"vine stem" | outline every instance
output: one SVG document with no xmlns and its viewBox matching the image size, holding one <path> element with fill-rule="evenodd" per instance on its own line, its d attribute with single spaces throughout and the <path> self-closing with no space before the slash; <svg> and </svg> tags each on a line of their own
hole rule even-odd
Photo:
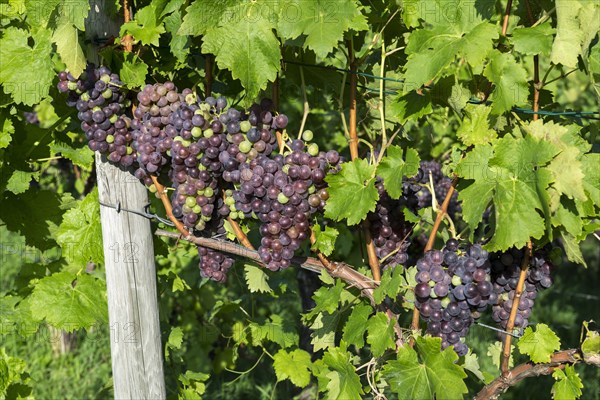
<svg viewBox="0 0 600 400">
<path fill-rule="evenodd" d="M 303 98 L 303 114 L 298 134 L 298 139 L 301 139 L 304 129 L 307 118 L 310 112 L 310 108 L 307 97 L 305 81 L 304 74 L 302 65 L 299 67 L 300 71 L 301 83 Z"/>
<path fill-rule="evenodd" d="M 506 36 L 508 25 L 510 15 L 512 6 L 512 0 L 508 0 L 504 15 L 502 30 L 502 36 Z"/>
<path fill-rule="evenodd" d="M 514 324 L 517 313 L 520 300 L 527 275 L 530 260 L 532 253 L 532 243 L 530 239 L 526 246 L 526 251 L 521 266 L 521 270 L 514 297 L 507 325 L 505 330 L 512 333 L 514 328 Z M 506 376 L 509 374 L 509 360 L 511 352 L 512 335 L 506 335 L 503 344 L 503 351 L 501 365 L 501 370 L 503 375 Z"/>
<path fill-rule="evenodd" d="M 191 236 L 189 232 L 180 221 L 175 218 L 172 211 L 172 206 L 167 194 L 165 188 L 158 180 L 156 176 L 152 175 L 151 174 L 151 178 L 155 187 L 156 187 L 157 191 L 165 209 L 165 212 L 170 221 L 175 225 L 176 229 L 180 232 L 183 237 L 187 238 Z"/>
<path fill-rule="evenodd" d="M 128 34 L 124 36 L 122 40 L 122 44 L 124 48 L 127 52 L 132 52 L 133 47 L 133 40 L 131 34 Z M 130 12 L 128 4 L 128 0 L 123 0 L 124 19 L 124 23 L 130 22 L 131 18 Z"/>
<path fill-rule="evenodd" d="M 347 44 L 348 50 L 348 56 L 350 64 L 350 99 L 349 144 L 352 161 L 358 158 L 358 147 L 357 124 L 357 109 L 356 105 L 357 77 L 356 71 L 357 67 L 356 61 L 354 58 L 353 46 L 351 40 L 348 40 Z M 362 224 L 366 245 L 369 265 L 371 269 L 374 281 L 379 282 L 381 278 L 379 262 L 376 253 L 370 230 L 370 226 L 368 220 L 364 220 Z"/>
<path fill-rule="evenodd" d="M 584 363 L 600 367 L 600 363 L 598 359 L 590 358 L 586 360 L 579 349 L 569 349 L 556 352 L 551 355 L 550 362 L 537 364 L 530 362 L 518 365 L 511 370 L 505 375 L 500 376 L 480 390 L 474 398 L 474 400 L 491 400 L 496 399 L 509 388 L 526 378 L 552 374 L 557 369 L 563 368 L 567 365 L 571 365 L 583 362 Z"/>
<path fill-rule="evenodd" d="M 310 257 L 293 257 L 292 262 L 302 268 L 310 271 L 319 273 L 323 269 L 327 270 L 332 277 L 341 279 L 351 285 L 358 288 L 365 297 L 369 299 L 372 304 L 375 304 L 373 296 L 373 290 L 377 288 L 378 284 L 368 277 L 355 270 L 350 264 L 334 262 L 329 261 L 328 267 L 325 267 L 322 262 L 318 259 Z M 182 235 L 180 233 L 158 229 L 155 233 L 158 236 L 167 237 L 190 242 L 197 245 L 250 259 L 262 265 L 264 265 L 257 251 L 249 249 L 231 242 L 208 238 Z"/>
<path fill-rule="evenodd" d="M 453 194 L 459 179 L 455 176 L 448 191 L 434 222 L 432 229 L 429 236 L 428 241 L 424 249 L 424 253 L 425 253 L 431 250 L 435 241 L 436 236 L 442 221 L 447 213 L 447 210 Z M 414 306 L 411 324 L 411 330 L 419 330 L 419 318 L 420 314 L 418 309 Z M 411 348 L 414 344 L 414 338 L 411 338 L 410 342 Z"/>
</svg>

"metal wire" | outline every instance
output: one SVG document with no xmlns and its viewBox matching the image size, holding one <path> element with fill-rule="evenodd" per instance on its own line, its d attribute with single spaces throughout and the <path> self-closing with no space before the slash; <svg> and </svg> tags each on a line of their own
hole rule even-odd
<svg viewBox="0 0 600 400">
<path fill-rule="evenodd" d="M 167 219 L 161 217 L 156 214 L 150 213 L 148 210 L 150 206 L 150 203 L 144 207 L 144 211 L 132 210 L 121 207 L 121 203 L 119 202 L 115 205 L 106 204 L 100 201 L 99 204 L 105 207 L 115 209 L 119 213 L 122 211 L 127 212 L 141 216 L 151 220 L 156 220 L 166 225 L 171 226 L 175 226 L 172 222 Z"/>
<path fill-rule="evenodd" d="M 519 338 L 523 335 L 508 332 L 501 329 L 484 324 L 479 322 L 475 322 L 475 324 L 491 330 L 505 334 L 507 334 L 516 338 Z"/>
</svg>

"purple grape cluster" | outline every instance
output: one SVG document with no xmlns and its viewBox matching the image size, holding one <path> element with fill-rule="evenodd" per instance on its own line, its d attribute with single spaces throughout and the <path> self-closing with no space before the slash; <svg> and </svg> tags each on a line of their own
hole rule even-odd
<svg viewBox="0 0 600 400">
<path fill-rule="evenodd" d="M 68 72 L 59 72 L 59 82 L 57 86 L 60 92 L 68 93 L 67 105 L 76 107 L 81 126 L 88 140 L 88 145 L 91 150 L 106 154 L 109 160 L 124 167 L 129 167 L 136 161 L 134 151 L 131 146 L 133 138 L 130 131 L 131 119 L 126 115 L 129 102 L 121 89 L 123 85 L 118 76 L 105 67 L 96 68 L 89 66 L 78 79 Z"/>
<path fill-rule="evenodd" d="M 225 282 L 227 278 L 227 273 L 233 264 L 234 260 L 220 252 L 200 246 L 198 246 L 199 265 L 201 276 L 221 283 Z"/>
<path fill-rule="evenodd" d="M 385 190 L 383 182 L 379 181 L 376 185 L 379 195 L 379 199 L 375 211 L 368 214 L 367 218 L 370 225 L 370 231 L 377 255 L 383 268 L 400 264 L 404 265 L 408 261 L 409 257 L 407 252 L 410 244 L 410 235 L 412 231 L 412 225 L 406 221 L 403 213 L 405 208 L 410 206 L 410 198 L 412 194 L 407 192 L 397 200 L 392 199 Z"/>
<path fill-rule="evenodd" d="M 505 331 L 514 301 L 524 254 L 524 250 L 512 249 L 503 253 L 495 253 L 491 255 L 492 271 L 492 280 L 495 292 L 498 296 L 498 300 L 492 309 L 492 318 Z M 514 327 L 522 329 L 527 327 L 535 299 L 539 290 L 549 288 L 552 284 L 551 271 L 553 267 L 545 258 L 543 254 L 537 254 L 531 259 L 522 293 L 518 301 L 518 308 L 514 323 Z"/>
<path fill-rule="evenodd" d="M 488 306 L 496 304 L 498 298 L 490 281 L 490 265 L 488 252 L 482 249 L 481 245 L 469 245 L 464 249 L 460 249 L 457 239 L 450 239 L 442 250 L 433 250 L 426 253 L 422 258 L 417 261 L 417 284 L 414 290 L 416 297 L 416 306 L 420 312 L 421 317 L 427 322 L 427 332 L 434 336 L 442 337 L 442 349 L 452 345 L 459 356 L 467 354 L 468 346 L 460 339 L 466 336 L 470 327 L 474 322 Z"/>
</svg>

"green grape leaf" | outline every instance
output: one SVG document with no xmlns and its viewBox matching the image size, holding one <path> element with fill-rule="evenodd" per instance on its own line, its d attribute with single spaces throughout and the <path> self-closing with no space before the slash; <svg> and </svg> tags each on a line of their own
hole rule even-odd
<svg viewBox="0 0 600 400">
<path fill-rule="evenodd" d="M 487 357 L 488 356 L 492 358 L 492 363 L 499 369 L 501 365 L 502 356 L 503 352 L 503 344 L 500 340 L 488 345 Z M 515 346 L 511 344 L 511 346 L 508 366 L 511 368 L 514 366 L 513 352 Z"/>
<path fill-rule="evenodd" d="M 560 340 L 556 334 L 545 324 L 537 324 L 535 327 L 535 331 L 530 327 L 526 328 L 523 335 L 519 340 L 518 345 L 519 351 L 523 354 L 527 354 L 534 363 L 539 363 L 550 362 L 552 353 L 560 349 Z"/>
<path fill-rule="evenodd" d="M 36 247 L 41 250 L 47 250 L 57 246 L 50 229 L 59 224 L 62 218 L 63 211 L 59 209 L 60 203 L 60 197 L 55 192 L 47 190 L 31 190 L 17 196 L 7 191 L 3 193 L 0 202 L 3 205 L 0 208 L 0 218 L 6 225 L 9 231 L 18 232 L 26 238 L 26 244 Z"/>
<path fill-rule="evenodd" d="M 582 158 L 582 167 L 584 174 L 583 186 L 589 197 L 596 205 L 600 205 L 600 168 L 597 167 L 600 165 L 600 154 L 594 153 L 596 154 L 585 154 Z"/>
<path fill-rule="evenodd" d="M 427 93 L 420 94 L 415 91 L 410 91 L 410 92 L 397 96 L 390 105 L 390 111 L 393 116 L 398 119 L 398 122 L 402 124 L 409 120 L 417 120 L 420 118 L 433 112 L 431 96 Z"/>
<path fill-rule="evenodd" d="M 60 8 L 61 8 L 59 13 L 62 19 L 65 19 L 72 23 L 77 29 L 81 31 L 85 31 L 85 20 L 88 16 L 90 8 L 90 2 L 87 0 L 61 0 Z"/>
<path fill-rule="evenodd" d="M 572 365 L 566 365 L 564 371 L 560 369 L 556 369 L 551 376 L 557 381 L 553 385 L 551 391 L 553 399 L 560 400 L 574 400 L 579 398 L 582 394 L 583 384 L 580 377 L 575 371 L 575 367 Z"/>
<path fill-rule="evenodd" d="M 497 138 L 497 132 L 490 128 L 490 124 L 489 115 L 492 109 L 490 107 L 483 105 L 475 105 L 469 104 L 463 109 L 466 115 L 457 131 L 457 135 L 462 142 L 467 146 L 491 143 L 491 142 Z"/>
<path fill-rule="evenodd" d="M 439 78 L 443 70 L 453 62 L 458 55 L 464 57 L 467 62 L 475 68 L 480 67 L 491 49 L 493 42 L 498 36 L 497 28 L 486 21 L 469 30 L 462 30 L 453 25 L 440 25 L 427 29 L 420 29 L 410 34 L 406 52 L 409 57 L 405 67 L 405 92 L 419 88 L 430 81 Z"/>
<path fill-rule="evenodd" d="M 462 365 L 464 369 L 469 371 L 476 377 L 483 382 L 486 382 L 486 379 L 484 375 L 481 370 L 478 359 L 478 356 L 470 350 L 464 357 L 464 362 Z"/>
<path fill-rule="evenodd" d="M 553 174 L 554 178 L 553 187 L 561 193 L 565 193 L 568 197 L 583 200 L 586 198 L 583 185 L 584 175 L 582 163 L 580 162 L 581 152 L 576 147 L 571 147 L 562 150 L 552 161 L 547 169 Z"/>
<path fill-rule="evenodd" d="M 146 81 L 146 77 L 148 73 L 148 65 L 136 55 L 130 53 L 126 53 L 124 62 L 120 71 L 120 78 L 125 83 L 128 88 L 136 88 L 143 87 Z"/>
<path fill-rule="evenodd" d="M 358 159 L 343 164 L 340 172 L 336 174 L 329 174 L 325 179 L 329 186 L 328 190 L 330 197 L 327 201 L 325 208 L 325 217 L 338 221 L 347 218 L 348 225 L 355 225 L 364 220 L 368 213 L 375 210 L 376 201 L 379 199 L 378 191 L 375 187 L 375 166 L 369 165 L 367 161 L 363 159 Z"/>
<path fill-rule="evenodd" d="M 382 356 L 385 351 L 389 349 L 393 349 L 395 345 L 394 337 L 394 328 L 395 320 L 390 321 L 384 312 L 377 312 L 376 314 L 370 317 L 367 323 L 367 337 L 366 341 L 370 345 L 372 354 L 376 357 Z"/>
<path fill-rule="evenodd" d="M 54 32 L 52 39 L 56 45 L 58 53 L 69 71 L 73 76 L 78 77 L 86 67 L 87 63 L 85 56 L 79 42 L 79 32 L 69 21 L 60 25 Z"/>
<path fill-rule="evenodd" d="M 409 148 L 404 152 L 402 148 L 395 145 L 390 145 L 386 151 L 386 154 L 377 167 L 377 175 L 382 178 L 386 190 L 392 199 L 398 199 L 402 195 L 403 177 L 410 177 L 415 176 L 418 172 L 420 160 L 419 156 L 416 150 Z"/>
<path fill-rule="evenodd" d="M 580 28 L 578 16 L 583 2 L 576 0 L 555 0 L 556 7 L 557 27 L 557 33 L 552 47 L 551 62 L 555 64 L 561 64 L 568 67 L 576 67 L 578 57 L 581 53 L 581 46 L 583 38 L 583 32 Z"/>
<path fill-rule="evenodd" d="M 261 325 L 255 322 L 250 323 L 249 326 L 252 338 L 252 343 L 255 345 L 264 344 L 265 341 L 269 341 L 277 344 L 284 348 L 291 347 L 298 344 L 299 336 L 292 326 L 284 322 L 282 318 L 279 315 L 275 314 L 270 317 L 271 321 Z"/>
<path fill-rule="evenodd" d="M 83 268 L 90 261 L 101 264 L 104 260 L 102 241 L 102 233 L 100 221 L 100 213 L 97 188 L 95 189 L 74 207 L 64 213 L 63 219 L 55 234 L 57 243 L 62 247 L 63 254 L 68 262 L 73 265 Z"/>
<path fill-rule="evenodd" d="M 333 314 L 338 309 L 342 296 L 343 287 L 340 281 L 337 281 L 335 285 L 331 287 L 322 287 L 318 289 L 312 297 L 315 302 L 315 306 L 306 316 L 307 318 L 311 318 L 319 313 L 323 311 Z"/>
<path fill-rule="evenodd" d="M 8 117 L 0 113 L 0 149 L 4 149 L 9 145 L 12 140 L 12 135 L 14 134 L 15 130 L 12 120 Z"/>
<path fill-rule="evenodd" d="M 184 35 L 178 35 L 177 33 L 181 27 L 182 23 L 181 11 L 180 8 L 186 0 L 177 0 L 169 3 L 161 15 L 162 16 L 167 15 L 162 19 L 167 32 L 171 34 L 171 39 L 169 44 L 171 52 L 176 58 L 179 63 L 184 63 L 186 58 L 190 54 L 189 38 Z"/>
<path fill-rule="evenodd" d="M 19 104 L 32 105 L 40 102 L 48 93 L 55 74 L 52 60 L 50 56 L 52 52 L 51 31 L 42 28 L 35 31 L 31 37 L 26 31 L 13 27 L 4 28 L 2 39 L 0 39 L 0 57 L 2 64 L 0 71 L 0 82 L 5 93 L 11 95 L 15 102 Z M 33 46 L 29 46 L 28 40 L 33 40 Z"/>
<path fill-rule="evenodd" d="M 129 33 L 137 40 L 138 40 L 144 45 L 152 45 L 158 47 L 160 36 L 167 31 L 159 20 L 160 11 L 154 2 L 136 12 L 135 19 L 122 25 L 120 31 L 120 35 L 123 36 Z"/>
<path fill-rule="evenodd" d="M 594 45 L 590 53 L 588 62 L 589 68 L 592 73 L 596 75 L 600 75 L 600 42 Z"/>
<path fill-rule="evenodd" d="M 249 264 L 245 264 L 244 268 L 245 274 L 245 279 L 249 290 L 253 293 L 258 292 L 269 293 L 273 291 L 268 282 L 269 278 L 267 274 L 260 268 L 254 265 Z"/>
<path fill-rule="evenodd" d="M 273 357 L 273 364 L 278 381 L 282 381 L 288 379 L 295 385 L 301 388 L 306 387 L 310 382 L 312 364 L 310 354 L 305 351 L 300 349 L 296 349 L 290 352 L 280 349 Z"/>
<path fill-rule="evenodd" d="M 587 264 L 579 246 L 579 242 L 576 237 L 564 231 L 561 231 L 561 237 L 563 245 L 564 250 L 568 260 L 575 263 L 580 264 L 587 267 Z"/>
<path fill-rule="evenodd" d="M 339 41 L 343 39 L 344 33 L 350 29 L 357 31 L 368 30 L 367 18 L 361 13 L 358 1 L 352 0 L 331 2 L 330 0 L 283 0 L 279 6 L 281 13 L 277 27 L 278 33 L 285 39 L 295 39 L 301 35 L 305 35 L 304 47 L 313 50 L 318 57 L 325 58 L 337 45 Z"/>
<path fill-rule="evenodd" d="M 538 211 L 544 209 L 545 192 L 551 181 L 551 174 L 543 167 L 556 156 L 558 149 L 551 143 L 538 140 L 529 136 L 517 139 L 507 136 L 496 142 L 495 149 L 488 145 L 478 146 L 459 163 L 456 171 L 459 176 L 472 181 L 462 183 L 459 189 L 459 198 L 463 206 L 463 218 L 473 228 L 477 227 L 487 206 L 493 201 L 496 222 L 493 236 L 486 246 L 489 251 L 505 250 L 513 246 L 522 247 L 531 238 L 540 239 L 546 230 L 544 220 Z"/>
<path fill-rule="evenodd" d="M 476 10 L 473 9 L 473 3 L 468 0 L 402 0 L 402 18 L 404 23 L 409 27 L 418 27 L 420 19 L 433 26 L 440 25 L 449 25 L 454 26 L 458 29 L 467 29 L 476 25 L 482 21 L 491 18 L 494 14 L 494 0 L 484 0 L 478 1 Z"/>
<path fill-rule="evenodd" d="M 52 326 L 70 332 L 82 328 L 88 329 L 98 323 L 108 323 L 108 313 L 105 282 L 87 274 L 76 275 L 65 270 L 42 278 L 36 284 L 30 297 L 30 306 L 32 314 L 35 318 L 44 319 Z"/>
<path fill-rule="evenodd" d="M 61 0 L 46 0 L 43 2 L 36 0 L 25 0 L 24 2 L 27 12 L 27 20 L 29 24 L 33 27 L 40 27 L 45 28 L 50 20 L 53 13 L 56 8 L 61 2 Z"/>
<path fill-rule="evenodd" d="M 30 183 L 32 179 L 37 180 L 39 179 L 40 173 L 39 171 L 35 172 L 15 170 L 12 174 L 7 183 L 6 188 L 8 190 L 15 194 L 20 194 L 26 192 L 30 187 Z"/>
<path fill-rule="evenodd" d="M 94 160 L 94 153 L 89 147 L 85 145 L 82 147 L 74 147 L 71 145 L 66 144 L 58 140 L 54 140 L 49 146 L 52 154 L 55 155 L 60 155 L 65 158 L 70 160 L 76 165 L 88 169 L 92 167 Z"/>
<path fill-rule="evenodd" d="M 317 314 L 314 320 L 310 326 L 310 328 L 313 332 L 311 334 L 312 338 L 311 343 L 314 347 L 314 351 L 326 349 L 335 345 L 335 335 L 339 321 L 339 315 L 337 314 L 332 315 L 322 312 Z"/>
<path fill-rule="evenodd" d="M 584 356 L 585 361 L 586 360 L 591 357 L 597 357 L 600 353 L 600 334 L 595 331 L 587 331 L 586 338 L 581 345 L 581 350 Z M 584 326 L 587 326 L 587 322 L 584 322 Z"/>
<path fill-rule="evenodd" d="M 170 349 L 180 349 L 183 342 L 183 331 L 181 327 L 172 328 L 167 341 L 165 345 L 165 357 L 168 359 L 170 353 Z"/>
<path fill-rule="evenodd" d="M 367 328 L 367 322 L 374 309 L 370 305 L 361 303 L 353 307 L 352 311 L 347 321 L 344 326 L 342 339 L 350 345 L 354 345 L 358 348 L 362 348 L 364 345 L 364 335 Z"/>
<path fill-rule="evenodd" d="M 320 392 L 327 392 L 326 399 L 337 400 L 361 400 L 363 392 L 361 382 L 351 361 L 351 354 L 346 351 L 346 345 L 342 342 L 339 347 L 330 347 L 324 355 L 322 360 L 318 360 L 315 364 L 316 375 Z"/>
<path fill-rule="evenodd" d="M 513 31 L 512 40 L 515 50 L 520 53 L 528 55 L 536 55 L 540 54 L 549 55 L 552 49 L 553 36 L 555 32 L 549 21 L 534 27 L 517 28 Z"/>
<path fill-rule="evenodd" d="M 250 18 L 240 18 L 216 29 L 209 30 L 203 38 L 202 52 L 214 54 L 219 68 L 231 70 L 233 78 L 240 80 L 246 91 L 246 100 L 252 103 L 261 90 L 265 89 L 268 82 L 274 82 L 280 69 L 280 60 L 281 56 L 279 48 L 280 44 L 272 30 L 273 26 L 265 20 L 258 24 L 254 23 Z"/>
<path fill-rule="evenodd" d="M 217 29 L 221 18 L 226 18 L 230 20 L 234 16 L 238 16 L 243 15 L 238 7 L 240 7 L 239 0 L 223 0 L 219 1 L 209 0 L 195 0 L 187 9 L 180 28 L 177 35 L 190 35 L 195 36 L 204 35 L 212 29 Z"/>
<path fill-rule="evenodd" d="M 512 107 L 526 104 L 529 96 L 529 86 L 527 80 L 527 72 L 522 64 L 518 63 L 512 54 L 508 53 L 502 53 L 495 49 L 491 54 L 489 63 L 484 70 L 483 75 L 491 81 L 494 85 L 494 89 L 492 93 L 492 112 L 495 114 L 501 114 L 512 109 Z"/>
<path fill-rule="evenodd" d="M 463 379 L 467 376 L 463 368 L 454 362 L 459 358 L 450 346 L 441 352 L 441 338 L 416 337 L 416 351 L 407 345 L 399 348 L 397 358 L 386 363 L 383 369 L 384 376 L 390 385 L 391 390 L 401 399 L 409 400 L 414 399 L 436 398 L 441 400 L 462 398 L 468 391 Z"/>
<path fill-rule="evenodd" d="M 326 226 L 323 232 L 319 224 L 315 224 L 313 227 L 313 231 L 316 239 L 315 243 L 311 245 L 311 250 L 315 251 L 319 251 L 326 256 L 331 255 L 335 248 L 335 244 L 340 231 L 332 227 Z"/>
<path fill-rule="evenodd" d="M 406 286 L 406 282 L 403 275 L 404 269 L 399 266 L 391 268 L 387 268 L 383 273 L 379 286 L 373 292 L 374 300 L 376 304 L 380 304 L 386 296 L 394 299 L 402 289 L 403 286 Z"/>
</svg>

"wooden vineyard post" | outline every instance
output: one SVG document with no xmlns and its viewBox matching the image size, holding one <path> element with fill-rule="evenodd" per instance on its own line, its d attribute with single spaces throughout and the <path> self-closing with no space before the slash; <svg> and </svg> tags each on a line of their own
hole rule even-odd
<svg viewBox="0 0 600 400">
<path fill-rule="evenodd" d="M 156 270 L 154 260 L 153 237 L 149 220 L 141 216 L 101 205 L 101 220 L 106 273 L 114 395 L 115 399 L 164 399 L 166 395 L 158 308 Z M 99 202 L 109 205 L 119 205 L 123 209 L 142 210 L 148 202 L 147 189 L 130 172 L 119 169 L 97 153 L 96 162 Z M 103 12 L 106 8 L 104 0 L 92 0 L 90 4 L 90 12 L 86 26 L 87 39 L 106 39 L 119 34 L 119 25 Z"/>
</svg>

